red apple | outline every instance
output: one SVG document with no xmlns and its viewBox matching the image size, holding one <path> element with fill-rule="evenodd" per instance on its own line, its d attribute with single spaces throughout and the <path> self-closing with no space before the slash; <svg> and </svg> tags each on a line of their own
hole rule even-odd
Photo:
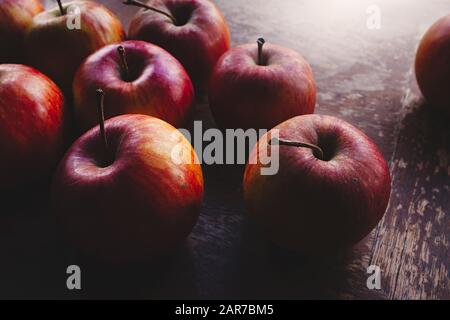
<svg viewBox="0 0 450 320">
<path fill-rule="evenodd" d="M 39 14 L 35 16 L 25 38 L 25 46 L 29 63 L 47 75 L 57 83 L 65 93 L 70 96 L 74 76 L 76 71 L 86 57 L 105 45 L 122 41 L 125 37 L 124 31 L 121 22 L 105 7 L 97 3 L 89 1 L 71 1 Z M 79 20 L 81 29 L 77 29 Z"/>
<path fill-rule="evenodd" d="M 222 56 L 213 71 L 209 84 L 209 98 L 210 106 L 217 124 L 222 128 L 245 129 L 253 128 L 258 129 L 269 129 L 286 120 L 295 116 L 313 113 L 315 108 L 316 96 L 316 85 L 311 68 L 307 61 L 295 51 L 268 43 L 262 50 L 265 42 L 262 38 L 258 40 L 258 46 L 251 44 L 243 45 L 232 49 Z"/>
<path fill-rule="evenodd" d="M 107 120 L 104 124 L 91 129 L 76 141 L 62 160 L 55 175 L 52 190 L 53 206 L 70 242 L 76 249 L 85 254 L 106 260 L 120 262 L 143 259 L 170 250 L 186 237 L 191 231 L 198 217 L 203 195 L 203 180 L 202 171 L 192 147 L 180 131 L 160 119 L 144 115 L 123 115 Z M 179 154 L 175 162 L 172 154 Z"/>
<path fill-rule="evenodd" d="M 97 117 L 95 92 L 96 88 L 102 88 L 106 96 L 106 104 L 105 117 L 109 118 L 123 114 L 144 114 L 157 117 L 176 127 L 184 124 L 193 104 L 194 92 L 191 80 L 182 66 L 177 60 L 164 50 L 151 44 L 140 41 L 127 41 L 121 43 L 107 46 L 92 54 L 83 64 L 78 71 L 75 78 L 73 88 L 75 112 L 80 126 L 84 129 L 90 128 L 98 123 Z"/>
<path fill-rule="evenodd" d="M 0 63 L 13 63 L 22 62 L 24 53 L 23 50 L 23 42 L 26 29 L 31 25 L 33 17 L 44 9 L 38 0 L 0 0 Z"/>
<path fill-rule="evenodd" d="M 141 9 L 132 20 L 129 29 L 129 38 L 143 40 L 157 45 L 165 49 L 178 59 L 186 69 L 192 80 L 196 83 L 205 83 L 220 56 L 230 48 L 230 33 L 223 16 L 217 7 L 210 0 L 150 0 L 144 4 L 138 1 L 128 0 L 125 4 L 141 6 L 148 9 Z"/>
<path fill-rule="evenodd" d="M 315 254 L 343 248 L 354 244 L 366 236 L 377 224 L 383 216 L 389 200 L 391 187 L 389 168 L 378 148 L 364 133 L 342 120 L 330 116 L 312 115 L 305 115 L 293 118 L 277 126 L 263 137 L 251 153 L 244 175 L 244 197 L 250 214 L 261 226 L 269 238 L 282 247 L 309 254 Z M 279 152 L 279 169 L 276 175 L 261 175 L 262 163 L 268 163 L 267 157 Z M 275 132 L 279 132 L 279 138 L 274 137 Z M 266 152 L 271 148 L 272 154 Z"/>
<path fill-rule="evenodd" d="M 0 148 L 1 152 L 0 163 L 0 190 L 7 190 L 14 191 L 48 179 L 62 154 L 64 145 L 64 107 L 63 95 L 57 86 L 48 78 L 37 70 L 23 65 L 3 64 L 0 68 Z"/>
<path fill-rule="evenodd" d="M 434 23 L 424 36 L 419 46 L 416 57 L 415 68 L 417 81 L 422 92 L 426 99 L 430 102 L 431 106 L 437 109 L 443 110 L 450 114 L 450 15 L 446 15 Z"/>
</svg>

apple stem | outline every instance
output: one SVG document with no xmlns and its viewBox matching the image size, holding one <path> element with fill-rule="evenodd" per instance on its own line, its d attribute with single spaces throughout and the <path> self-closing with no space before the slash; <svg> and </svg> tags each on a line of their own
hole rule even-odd
<svg viewBox="0 0 450 320">
<path fill-rule="evenodd" d="M 263 56 L 263 47 L 265 43 L 265 39 L 264 38 L 260 38 L 257 40 L 258 48 L 258 63 L 260 66 L 264 65 Z"/>
<path fill-rule="evenodd" d="M 167 17 L 175 24 L 176 24 L 176 19 L 170 14 L 164 11 L 148 5 L 139 1 L 133 0 L 125 0 L 123 3 L 123 4 L 128 5 L 132 5 L 156 12 L 161 14 Z"/>
<path fill-rule="evenodd" d="M 301 147 L 308 148 L 318 153 L 318 158 L 321 160 L 325 159 L 324 158 L 324 154 L 322 149 L 318 146 L 313 144 L 301 142 L 292 141 L 275 138 L 274 138 L 268 143 L 271 145 L 277 145 L 288 146 Z"/>
<path fill-rule="evenodd" d="M 119 46 L 118 48 L 118 52 L 120 56 L 122 64 L 123 72 L 125 76 L 126 79 L 130 79 L 130 76 L 128 64 L 126 58 L 125 48 L 123 46 Z"/>
<path fill-rule="evenodd" d="M 61 0 L 57 0 L 57 1 L 61 15 L 62 15 L 66 14 L 64 12 L 63 4 L 62 6 Z"/>
<path fill-rule="evenodd" d="M 106 135 L 104 121 L 105 123 L 104 112 L 104 92 L 101 88 L 96 90 L 97 96 L 97 104 L 98 120 L 100 128 L 100 135 L 103 144 L 105 157 L 108 158 L 109 152 L 107 137 Z"/>
</svg>

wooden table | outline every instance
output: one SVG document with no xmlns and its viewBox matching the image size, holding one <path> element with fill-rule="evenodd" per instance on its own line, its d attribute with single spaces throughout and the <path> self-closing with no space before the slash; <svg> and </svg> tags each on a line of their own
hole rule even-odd
<svg viewBox="0 0 450 320">
<path fill-rule="evenodd" d="M 174 256 L 137 265 L 113 266 L 79 257 L 69 251 L 59 240 L 56 226 L 47 208 L 45 195 L 22 199 L 22 203 L 10 207 L 0 220 L 0 298 L 275 298 L 450 299 L 450 218 L 449 203 L 450 147 L 448 119 L 429 114 L 416 85 L 413 69 L 415 51 L 422 34 L 439 17 L 450 12 L 450 0 L 264 0 L 215 0 L 228 20 L 234 45 L 255 41 L 261 34 L 269 41 L 298 50 L 311 63 L 318 86 L 318 100 L 317 113 L 337 116 L 354 124 L 376 141 L 390 165 L 393 181 L 391 200 L 385 217 L 371 234 L 356 246 L 344 253 L 313 259 L 281 252 L 272 248 L 247 219 L 243 206 L 241 185 L 243 168 L 234 166 L 204 166 L 206 195 L 200 219 L 192 235 Z M 83 290 L 76 292 L 66 290 L 66 267 L 71 264 L 81 265 Z M 122 19 L 126 26 L 136 9 L 123 6 L 120 0 L 102 1 Z M 381 267 L 381 290 L 369 290 L 366 285 L 370 264 Z M 203 120 L 205 127 L 214 126 L 205 97 L 198 97 L 197 118 Z M 381 29 L 369 29 L 366 24 L 371 14 L 366 11 L 374 3 L 381 11 Z"/>
</svg>

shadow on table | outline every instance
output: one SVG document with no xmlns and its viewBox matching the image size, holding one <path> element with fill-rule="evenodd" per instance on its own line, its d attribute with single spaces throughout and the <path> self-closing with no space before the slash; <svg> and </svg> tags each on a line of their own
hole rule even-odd
<svg viewBox="0 0 450 320">
<path fill-rule="evenodd" d="M 170 255 L 123 265 L 119 265 L 100 261 L 78 254 L 69 247 L 60 233 L 58 226 L 49 206 L 49 193 L 47 187 L 35 188 L 33 192 L 23 192 L 1 195 L 0 200 L 2 207 L 0 218 L 0 298 L 36 299 L 69 299 L 78 298 L 101 299 L 127 299 L 132 298 L 159 299 L 168 298 L 175 299 L 196 297 L 195 273 L 192 268 L 191 251 L 186 243 Z M 82 290 L 68 290 L 66 284 L 68 275 L 66 271 L 69 265 L 77 265 L 81 268 Z"/>
<path fill-rule="evenodd" d="M 248 221 L 242 239 L 242 245 L 237 252 L 233 272 L 229 275 L 233 278 L 229 282 L 229 291 L 232 296 L 244 299 L 329 299 L 346 298 L 345 293 L 348 293 L 351 299 L 356 292 L 362 293 L 361 297 L 374 298 L 380 298 L 378 293 L 368 291 L 366 287 L 366 270 L 354 270 L 350 273 L 349 266 L 353 260 L 359 257 L 360 253 L 368 249 L 363 241 L 354 248 L 341 252 L 319 253 L 314 256 L 301 254 L 284 250 L 266 241 L 256 226 Z M 355 289 L 351 286 L 360 286 Z"/>
<path fill-rule="evenodd" d="M 366 268 L 357 268 L 365 263 L 353 263 L 358 259 L 369 256 L 371 250 L 365 240 L 348 251 L 334 254 L 321 252 L 314 257 L 285 251 L 268 242 L 258 228 L 247 217 L 242 197 L 242 186 L 243 166 L 214 166 L 205 168 L 207 189 L 209 194 L 206 198 L 205 208 L 193 235 L 196 243 L 195 250 L 198 264 L 204 272 L 200 275 L 202 293 L 201 298 L 226 299 L 312 299 L 353 298 L 358 293 L 359 298 L 384 298 L 380 292 L 370 292 L 365 285 L 368 277 Z"/>
<path fill-rule="evenodd" d="M 70 263 L 79 265 L 82 271 L 84 287 L 81 291 L 74 291 L 70 292 L 65 290 L 64 298 L 115 299 L 187 299 L 194 298 L 198 296 L 192 259 L 191 252 L 186 243 L 169 255 L 157 257 L 143 261 L 119 265 L 84 257 L 74 255 L 66 260 L 66 266 Z"/>
</svg>

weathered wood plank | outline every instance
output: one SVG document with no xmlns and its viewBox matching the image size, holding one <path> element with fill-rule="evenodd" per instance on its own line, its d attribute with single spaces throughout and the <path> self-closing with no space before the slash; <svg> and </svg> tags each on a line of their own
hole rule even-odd
<svg viewBox="0 0 450 320">
<path fill-rule="evenodd" d="M 449 238 L 450 230 L 450 152 L 450 129 L 448 125 L 448 119 L 429 114 L 427 106 L 412 93 L 408 105 L 408 113 L 403 121 L 392 166 L 393 178 L 393 191 L 389 210 L 381 226 L 373 257 L 372 263 L 380 266 L 385 272 L 383 290 L 391 299 L 450 299 L 450 278 L 449 274 L 450 262 Z"/>
</svg>

